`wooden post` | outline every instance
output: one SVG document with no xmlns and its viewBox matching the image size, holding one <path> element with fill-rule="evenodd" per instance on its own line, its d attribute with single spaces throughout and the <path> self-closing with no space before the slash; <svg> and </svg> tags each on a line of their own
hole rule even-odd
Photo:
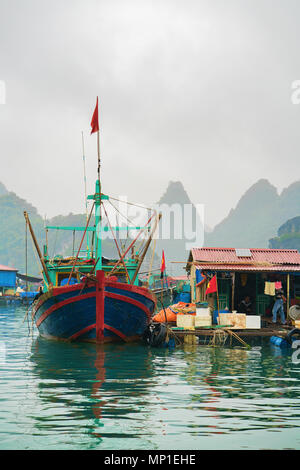
<svg viewBox="0 0 300 470">
<path fill-rule="evenodd" d="M 28 282 L 27 278 L 28 274 L 28 251 L 27 234 L 27 222 L 26 220 L 25 229 L 25 262 L 26 280 L 26 292 L 28 292 Z M 26 299 L 27 301 L 27 296 Z"/>
<path fill-rule="evenodd" d="M 220 322 L 220 314 L 219 309 L 220 311 L 219 306 L 219 298 L 218 287 L 217 272 L 216 274 L 216 279 L 217 295 L 217 306 L 218 314 L 219 324 Z"/>
<path fill-rule="evenodd" d="M 234 309 L 234 302 L 235 286 L 235 273 L 233 273 L 232 282 L 232 312 Z"/>
<path fill-rule="evenodd" d="M 195 280 L 196 276 L 196 269 L 194 265 L 192 265 L 191 268 L 190 282 L 191 296 L 191 300 L 192 304 L 195 300 L 196 302 L 195 288 L 196 290 L 195 284 L 196 284 Z"/>
<path fill-rule="evenodd" d="M 287 319 L 288 317 L 289 312 L 290 298 L 290 274 L 287 274 L 287 304 L 286 302 L 287 308 Z"/>
<path fill-rule="evenodd" d="M 32 239 L 39 257 L 43 270 L 49 286 L 51 286 L 53 285 L 51 280 L 45 263 L 43 258 L 37 241 L 32 227 L 29 218 L 28 214 L 25 210 L 24 212 L 24 216 L 30 232 Z"/>
<path fill-rule="evenodd" d="M 48 229 L 45 229 L 45 237 L 46 245 L 46 249 L 44 254 L 46 255 L 44 256 L 48 256 Z"/>
<path fill-rule="evenodd" d="M 96 273 L 97 282 L 96 283 L 96 342 L 103 342 L 104 338 L 104 312 L 105 290 L 105 278 L 104 271 L 98 270 Z"/>
</svg>

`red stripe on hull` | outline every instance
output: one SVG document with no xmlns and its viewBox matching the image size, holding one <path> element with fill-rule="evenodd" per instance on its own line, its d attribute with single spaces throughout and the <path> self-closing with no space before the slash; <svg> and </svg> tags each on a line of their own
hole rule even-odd
<svg viewBox="0 0 300 470">
<path fill-rule="evenodd" d="M 148 289 L 144 287 L 129 285 L 131 284 L 120 283 L 120 282 L 105 280 L 105 285 L 109 287 L 113 287 L 117 289 L 122 289 L 128 291 L 129 291 L 142 295 L 154 302 L 154 303 L 156 307 L 157 300 L 154 294 Z"/>
<path fill-rule="evenodd" d="M 106 324 L 104 324 L 104 328 L 107 329 L 115 334 L 121 338 L 125 341 L 127 342 L 127 338 L 126 335 L 125 335 L 118 330 L 113 327 L 110 326 Z"/>
<path fill-rule="evenodd" d="M 152 301 L 156 304 L 156 298 L 154 294 L 148 289 L 144 287 L 136 286 L 119 282 L 109 280 L 105 279 L 105 286 L 112 287 L 119 289 L 133 292 L 141 295 L 146 297 Z M 88 288 L 94 286 L 96 282 L 90 281 L 84 286 L 84 283 L 74 284 L 76 285 L 54 287 L 52 290 L 52 295 L 58 295 L 69 292 L 80 290 L 84 287 Z"/>
<path fill-rule="evenodd" d="M 51 297 L 60 295 L 64 293 L 74 292 L 79 291 L 83 289 L 83 287 L 87 288 L 92 287 L 96 284 L 90 281 L 84 287 L 84 283 L 73 285 L 67 286 L 55 287 L 47 293 L 41 296 L 41 297 L 37 304 L 33 307 L 32 316 L 33 317 L 42 304 L 49 299 L 49 293 Z M 106 280 L 105 285 L 110 287 L 114 287 L 120 290 L 130 291 L 144 296 L 154 302 L 154 307 L 153 311 L 155 310 L 157 302 L 156 296 L 146 288 L 137 286 L 134 286 L 122 283 L 111 281 Z M 78 296 L 78 299 L 82 297 L 83 296 Z M 88 293 L 83 295 L 89 295 Z M 107 293 L 104 294 L 107 295 Z"/>
<path fill-rule="evenodd" d="M 88 332 L 96 327 L 96 324 L 92 324 L 81 330 L 70 337 L 67 339 L 70 341 L 76 340 L 79 337 Z"/>
<path fill-rule="evenodd" d="M 51 313 L 64 306 L 87 298 L 95 297 L 95 292 L 79 295 L 75 297 L 72 297 L 63 301 L 59 302 L 51 307 L 40 316 L 36 323 L 36 326 L 39 327 L 40 325 Z M 144 311 L 149 319 L 151 319 L 151 313 L 149 309 L 145 305 L 138 301 L 134 299 L 118 294 L 109 292 L 105 292 L 105 297 L 109 297 L 118 300 L 132 304 Z M 35 311 L 39 308 L 39 304 L 35 310 Z"/>
<path fill-rule="evenodd" d="M 63 301 L 59 302 L 51 307 L 42 314 L 39 318 L 36 323 L 36 326 L 39 327 L 42 322 L 53 312 L 62 307 L 65 305 L 69 304 L 92 297 L 95 297 L 95 292 L 91 292 L 91 293 L 80 295 L 81 296 L 72 297 Z"/>
<path fill-rule="evenodd" d="M 81 336 L 90 331 L 96 327 L 96 324 L 92 324 L 76 333 L 67 339 L 70 341 L 76 340 L 77 339 Z M 128 341 L 128 339 L 125 335 L 115 328 L 109 325 L 105 324 L 104 323 L 104 328 L 112 332 L 126 342 Z"/>
<path fill-rule="evenodd" d="M 143 304 L 140 302 L 136 300 L 119 294 L 109 292 L 105 292 L 105 297 L 107 297 L 122 301 L 128 303 L 129 303 L 139 308 L 145 312 L 149 319 L 151 319 L 151 313 L 149 309 Z"/>
</svg>

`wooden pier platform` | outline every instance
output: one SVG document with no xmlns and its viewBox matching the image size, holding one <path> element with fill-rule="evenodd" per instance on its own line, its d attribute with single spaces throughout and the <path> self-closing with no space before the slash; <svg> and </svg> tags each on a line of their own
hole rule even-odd
<svg viewBox="0 0 300 470">
<path fill-rule="evenodd" d="M 175 327 L 171 328 L 178 336 L 190 335 L 201 336 L 213 336 L 216 331 L 226 331 L 227 329 L 233 331 L 241 337 L 269 337 L 279 335 L 285 336 L 290 330 L 276 328 L 278 329 L 263 328 L 255 330 L 251 329 L 239 329 L 225 328 L 227 327 L 221 328 L 196 328 L 195 330 L 179 329 Z"/>
<path fill-rule="evenodd" d="M 261 338 L 265 337 L 278 336 L 285 337 L 289 331 L 291 331 L 295 326 L 289 325 L 273 324 L 271 320 L 262 317 L 262 323 L 263 327 L 259 329 L 244 329 L 232 328 L 227 325 L 214 325 L 210 327 L 201 327 L 193 329 L 185 329 L 176 327 L 174 323 L 169 323 L 169 326 L 174 333 L 180 338 L 189 335 L 201 337 L 211 337 L 215 335 L 216 331 L 222 331 L 226 332 L 228 330 L 232 331 L 242 338 L 244 337 L 253 338 Z"/>
</svg>

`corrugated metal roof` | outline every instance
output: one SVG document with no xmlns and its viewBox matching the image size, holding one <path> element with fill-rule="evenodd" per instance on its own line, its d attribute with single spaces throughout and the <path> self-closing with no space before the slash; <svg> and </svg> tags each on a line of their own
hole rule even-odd
<svg viewBox="0 0 300 470">
<path fill-rule="evenodd" d="M 221 248 L 206 247 L 202 248 L 194 248 L 191 250 L 192 260 L 194 261 L 201 262 L 200 269 L 221 270 L 260 271 L 300 271 L 300 253 L 296 250 L 264 249 L 250 249 L 251 253 L 251 257 L 243 257 L 237 256 L 235 248 Z"/>
<path fill-rule="evenodd" d="M 9 267 L 4 265 L 0 265 L 0 271 L 13 271 L 17 272 L 18 270 L 14 268 Z"/>
</svg>

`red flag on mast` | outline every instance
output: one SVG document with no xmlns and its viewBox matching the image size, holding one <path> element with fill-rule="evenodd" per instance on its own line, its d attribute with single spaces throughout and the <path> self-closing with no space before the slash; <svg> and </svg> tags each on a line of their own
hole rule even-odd
<svg viewBox="0 0 300 470">
<path fill-rule="evenodd" d="M 92 127 L 91 134 L 95 132 L 99 131 L 98 111 L 98 98 L 97 96 L 96 106 L 92 117 L 91 126 Z"/>
<path fill-rule="evenodd" d="M 162 257 L 161 266 L 160 271 L 161 269 L 161 278 L 163 278 L 163 274 L 165 270 L 166 266 L 165 264 L 165 260 L 164 249 L 162 252 Z"/>
</svg>

